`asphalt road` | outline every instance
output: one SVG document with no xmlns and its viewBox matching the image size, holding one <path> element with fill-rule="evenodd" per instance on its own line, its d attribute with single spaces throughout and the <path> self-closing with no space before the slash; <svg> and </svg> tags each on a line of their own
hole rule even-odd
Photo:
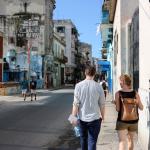
<svg viewBox="0 0 150 150">
<path fill-rule="evenodd" d="M 33 101 L 31 102 L 29 97 L 25 103 L 20 96 L 17 101 L 3 101 L 0 105 L 0 150 L 76 150 L 80 147 L 79 144 L 79 139 L 75 137 L 72 128 L 67 119 L 71 111 L 73 96 L 73 89 L 62 89 L 60 90 L 51 91 L 47 91 L 41 90 L 38 94 L 37 101 Z M 13 96 L 12 99 L 13 100 Z"/>
</svg>

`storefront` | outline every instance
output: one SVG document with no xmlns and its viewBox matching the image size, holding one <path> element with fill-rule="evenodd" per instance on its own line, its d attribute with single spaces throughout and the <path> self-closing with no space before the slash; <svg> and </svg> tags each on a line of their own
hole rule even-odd
<svg viewBox="0 0 150 150">
<path fill-rule="evenodd" d="M 0 95 L 8 95 L 15 94 L 20 92 L 20 83 L 19 85 L 20 77 L 20 73 L 21 75 L 20 69 L 18 65 L 16 63 L 17 58 L 16 51 L 15 49 L 9 49 L 6 53 L 6 55 L 4 54 L 3 49 L 4 44 L 3 43 L 3 38 L 4 37 L 0 36 Z"/>
</svg>

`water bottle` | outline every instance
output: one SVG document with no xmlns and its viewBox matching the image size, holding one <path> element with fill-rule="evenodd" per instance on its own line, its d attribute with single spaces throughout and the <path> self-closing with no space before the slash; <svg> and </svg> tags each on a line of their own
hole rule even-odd
<svg viewBox="0 0 150 150">
<path fill-rule="evenodd" d="M 74 129 L 75 135 L 76 137 L 80 137 L 80 127 L 79 126 L 75 126 Z"/>
</svg>

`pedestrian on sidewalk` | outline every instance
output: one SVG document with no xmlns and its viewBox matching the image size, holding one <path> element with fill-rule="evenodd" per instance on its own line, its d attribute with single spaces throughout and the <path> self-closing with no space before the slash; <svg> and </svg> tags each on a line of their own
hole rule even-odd
<svg viewBox="0 0 150 150">
<path fill-rule="evenodd" d="M 105 100 L 108 92 L 108 84 L 106 80 L 104 79 L 103 78 L 100 82 L 100 84 L 102 87 L 104 91 L 105 96 Z"/>
<path fill-rule="evenodd" d="M 33 76 L 32 77 L 32 81 L 31 79 L 30 84 L 31 98 L 31 102 L 33 99 L 33 94 L 35 97 L 35 101 L 36 99 L 36 89 L 37 83 L 35 78 L 37 77 Z"/>
<path fill-rule="evenodd" d="M 133 150 L 134 146 L 134 136 L 136 135 L 138 128 L 138 109 L 143 110 L 143 105 L 141 102 L 138 92 L 131 88 L 131 79 L 129 75 L 125 74 L 124 74 L 120 76 L 120 84 L 121 88 L 120 90 L 116 92 L 115 97 L 116 111 L 118 112 L 118 116 L 116 124 L 116 129 L 118 133 L 119 143 L 119 150 L 126 150 L 126 140 L 127 138 L 128 146 L 128 150 Z"/>
<path fill-rule="evenodd" d="M 95 68 L 92 66 L 87 66 L 85 70 L 85 76 L 86 76 L 85 80 L 82 81 L 76 84 L 74 94 L 74 98 L 72 112 L 72 116 L 76 118 L 78 114 L 79 120 L 77 121 L 78 120 L 71 122 L 73 125 L 77 125 L 79 122 L 80 132 L 80 137 L 81 149 L 84 150 L 96 150 L 96 145 L 98 136 L 100 131 L 101 125 L 102 120 L 104 120 L 105 100 L 104 93 L 102 88 L 101 85 L 93 80 L 96 72 Z"/>
<path fill-rule="evenodd" d="M 25 102 L 26 99 L 27 92 L 29 85 L 28 87 L 28 82 L 26 78 L 26 77 L 21 81 L 20 85 L 21 83 L 22 95 L 24 99 Z"/>
</svg>

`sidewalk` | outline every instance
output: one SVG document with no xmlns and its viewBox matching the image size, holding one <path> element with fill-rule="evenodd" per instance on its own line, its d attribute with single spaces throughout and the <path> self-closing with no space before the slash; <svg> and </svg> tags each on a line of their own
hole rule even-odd
<svg viewBox="0 0 150 150">
<path fill-rule="evenodd" d="M 2 104 L 4 102 L 17 102 L 24 101 L 24 100 L 21 93 L 20 94 L 16 94 L 9 96 L 4 96 L 0 95 L 0 104 Z M 37 92 L 37 101 L 40 100 L 47 98 L 50 96 L 49 93 L 51 91 L 56 89 L 50 89 L 52 90 L 46 89 L 38 89 Z M 29 96 L 26 97 L 26 101 L 31 101 L 30 95 L 28 93 L 27 95 Z"/>
<path fill-rule="evenodd" d="M 49 96 L 50 91 L 59 90 L 59 89 L 68 88 L 72 88 L 74 87 L 70 85 L 67 85 L 63 86 L 54 88 L 46 89 L 42 88 L 44 89 L 39 89 L 35 90 L 37 91 L 37 100 L 41 100 L 49 97 L 50 95 Z M 10 102 L 23 101 L 23 98 L 21 92 L 19 93 L 21 94 L 16 94 L 8 96 L 4 96 L 0 95 L 0 103 L 5 102 Z M 26 101 L 30 101 L 30 95 L 29 94 L 31 93 L 27 93 L 28 97 L 27 95 Z"/>
<path fill-rule="evenodd" d="M 106 110 L 105 120 L 102 124 L 101 130 L 100 133 L 97 144 L 97 150 L 118 150 L 118 140 L 117 133 L 115 129 L 115 125 L 117 116 L 117 113 L 115 109 L 115 105 L 111 103 L 111 95 L 108 95 L 106 102 L 106 108 L 105 112 Z M 135 141 L 135 145 L 134 149 L 137 150 L 142 150 L 136 139 L 138 138 L 136 137 Z"/>
</svg>

